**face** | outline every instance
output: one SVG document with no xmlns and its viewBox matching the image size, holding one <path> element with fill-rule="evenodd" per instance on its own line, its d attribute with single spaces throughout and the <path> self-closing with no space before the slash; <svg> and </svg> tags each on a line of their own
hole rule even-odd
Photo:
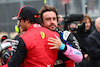
<svg viewBox="0 0 100 67">
<path fill-rule="evenodd" d="M 74 24 L 72 24 L 71 23 L 70 28 L 76 28 L 78 27 Z"/>
<path fill-rule="evenodd" d="M 95 26 L 98 32 L 100 33 L 100 18 L 98 18 L 95 23 Z"/>
<path fill-rule="evenodd" d="M 27 27 L 26 24 L 27 26 L 26 21 L 25 23 L 23 19 L 20 19 L 20 21 L 19 25 L 21 29 L 21 31 L 27 31 Z"/>
<path fill-rule="evenodd" d="M 70 26 L 68 26 L 69 31 L 73 33 L 77 33 L 78 26 L 75 24 L 70 24 Z"/>
<path fill-rule="evenodd" d="M 85 29 L 88 30 L 89 30 L 91 26 L 91 23 L 88 18 L 85 23 Z"/>
<path fill-rule="evenodd" d="M 24 29 L 24 32 L 21 26 L 19 26 L 20 32 L 20 34 L 22 34 L 26 32 Z"/>
<path fill-rule="evenodd" d="M 64 20 L 62 16 L 59 16 L 58 19 L 59 24 L 60 23 Z"/>
<path fill-rule="evenodd" d="M 100 34 L 100 23 L 99 23 L 96 28 Z"/>
<path fill-rule="evenodd" d="M 48 12 L 44 12 L 42 16 L 43 17 L 43 21 L 42 25 L 47 28 L 53 31 L 55 31 L 57 27 L 57 17 L 55 12 L 51 11 L 46 11 Z"/>
</svg>

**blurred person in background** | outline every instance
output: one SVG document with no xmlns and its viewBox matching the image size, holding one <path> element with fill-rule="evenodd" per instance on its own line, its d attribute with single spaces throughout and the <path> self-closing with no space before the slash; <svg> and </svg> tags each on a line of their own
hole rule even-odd
<svg viewBox="0 0 100 67">
<path fill-rule="evenodd" d="M 91 34 L 92 30 L 93 32 L 92 24 L 92 20 L 90 16 L 88 15 L 84 15 L 84 19 L 81 21 L 79 26 L 78 27 L 78 31 L 77 32 L 78 36 L 78 40 L 80 44 L 79 44 L 81 48 L 83 55 L 83 61 L 78 65 L 81 67 L 88 67 L 89 59 L 88 52 L 88 48 L 87 48 L 89 45 L 87 42 L 88 35 Z"/>
<path fill-rule="evenodd" d="M 62 43 L 66 44 L 66 48 L 64 45 L 64 50 L 59 50 L 58 57 L 58 58 L 56 62 L 54 67 L 75 67 L 75 61 L 76 63 L 81 62 L 82 58 L 82 55 L 80 51 L 80 48 L 77 41 L 71 32 L 67 31 L 64 31 L 64 32 L 59 29 L 58 31 L 57 27 L 58 15 L 58 13 L 55 7 L 53 6 L 48 6 L 46 5 L 42 7 L 39 12 L 40 13 L 40 17 L 42 21 L 41 25 L 44 27 L 45 27 L 53 31 L 57 31 L 60 35 L 61 41 L 58 39 L 50 38 L 49 41 L 53 42 L 48 44 L 50 45 L 53 46 L 51 45 L 62 44 Z M 70 52 L 67 52 L 68 51 Z"/>
<path fill-rule="evenodd" d="M 64 30 L 64 27 L 63 22 L 64 24 L 64 19 L 62 15 L 58 15 L 58 28 L 61 28 L 59 29 Z"/>
<path fill-rule="evenodd" d="M 1 55 L 1 62 L 3 66 L 3 65 L 8 63 L 8 60 L 10 60 L 10 58 L 11 58 L 12 54 L 11 55 L 13 49 L 15 49 L 15 47 L 9 47 L 9 48 L 5 49 L 5 51 L 2 53 L 2 55 Z M 19 20 L 17 21 L 17 25 L 15 25 L 15 31 L 18 33 L 13 39 L 13 40 L 17 40 L 21 34 L 25 33 L 26 31 L 23 31 L 19 23 L 21 22 Z M 9 39 L 7 37 L 3 36 L 1 41 L 3 42 L 3 41 L 6 38 L 6 39 Z M 13 18 L 12 20 L 14 20 Z M 14 18 L 14 17 L 13 17 Z"/>
<path fill-rule="evenodd" d="M 84 19 L 82 21 L 80 21 L 80 24 L 82 24 L 79 26 L 79 33 L 82 33 L 85 34 L 86 36 L 88 36 L 88 34 L 90 34 L 93 31 L 93 28 L 92 28 L 92 20 L 91 17 L 89 15 L 84 15 Z M 82 27 L 82 25 L 84 26 Z M 85 33 L 86 33 L 86 34 Z"/>
<path fill-rule="evenodd" d="M 8 36 L 7 35 L 3 35 L 1 38 L 1 44 L 4 40 L 8 39 Z M 3 65 L 4 62 L 2 57 L 1 55 L 0 62 L 0 66 Z M 5 50 L 8 51 L 9 51 L 9 49 Z M 3 55 L 5 54 L 3 53 L 2 53 Z"/>
<path fill-rule="evenodd" d="M 78 36 L 77 35 L 78 26 L 76 22 L 75 24 L 74 22 L 70 24 L 69 23 L 68 29 L 76 38 L 76 40 Z"/>
<path fill-rule="evenodd" d="M 87 52 L 87 48 L 88 44 L 86 43 L 88 35 L 93 31 L 92 26 L 91 22 L 92 24 L 92 20 L 90 16 L 86 15 L 84 15 L 84 19 L 79 23 L 82 25 L 78 26 L 78 32 L 77 32 L 79 37 L 78 41 L 79 41 L 81 49 L 82 49 L 83 54 L 84 54 L 88 53 Z M 85 56 L 85 54 L 84 56 L 84 59 L 87 58 L 88 55 Z"/>
<path fill-rule="evenodd" d="M 62 15 L 58 15 L 58 22 L 60 23 L 64 20 Z"/>
<path fill-rule="evenodd" d="M 74 23 L 72 23 L 68 26 L 68 30 L 73 33 L 77 33 L 78 25 Z"/>
<path fill-rule="evenodd" d="M 95 26 L 96 28 L 88 37 L 88 41 L 89 45 L 88 50 L 89 48 L 88 52 L 89 50 L 90 62 L 90 67 L 100 67 L 100 17 L 98 17 L 95 22 Z"/>
</svg>

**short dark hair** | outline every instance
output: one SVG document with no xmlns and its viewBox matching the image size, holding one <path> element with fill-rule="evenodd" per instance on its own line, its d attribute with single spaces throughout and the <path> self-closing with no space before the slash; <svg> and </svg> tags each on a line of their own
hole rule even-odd
<svg viewBox="0 0 100 67">
<path fill-rule="evenodd" d="M 31 24 L 36 23 L 40 24 L 41 23 L 41 19 L 39 18 L 33 19 L 29 19 L 25 17 L 20 18 L 24 20 L 29 20 Z"/>
<path fill-rule="evenodd" d="M 43 17 L 42 17 L 44 12 L 51 11 L 55 12 L 57 17 L 57 22 L 58 20 L 58 13 L 56 7 L 52 6 L 44 5 L 40 10 L 39 12 L 41 20 L 43 21 Z"/>
</svg>

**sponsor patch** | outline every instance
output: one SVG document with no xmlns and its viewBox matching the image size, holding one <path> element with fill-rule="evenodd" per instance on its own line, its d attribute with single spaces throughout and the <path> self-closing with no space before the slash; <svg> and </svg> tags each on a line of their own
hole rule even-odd
<svg viewBox="0 0 100 67">
<path fill-rule="evenodd" d="M 79 55 L 81 55 L 81 53 L 77 52 L 74 51 L 74 54 Z"/>
<path fill-rule="evenodd" d="M 67 31 L 64 31 L 62 35 L 63 40 L 65 40 L 65 42 L 68 38 L 71 32 Z"/>
</svg>

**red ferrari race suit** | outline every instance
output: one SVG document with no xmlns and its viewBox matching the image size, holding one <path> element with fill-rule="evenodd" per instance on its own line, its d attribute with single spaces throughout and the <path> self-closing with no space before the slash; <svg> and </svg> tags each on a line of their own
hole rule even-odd
<svg viewBox="0 0 100 67">
<path fill-rule="evenodd" d="M 13 53 L 13 55 L 9 61 L 8 64 L 1 66 L 2 67 L 20 67 L 20 66 L 22 63 L 23 61 L 23 65 L 21 66 L 26 67 L 54 67 L 54 64 L 57 58 L 58 52 L 58 50 L 56 49 L 52 49 L 52 50 L 48 48 L 50 47 L 52 47 L 47 44 L 48 43 L 47 39 L 50 37 L 56 38 L 55 37 L 56 34 L 59 38 L 59 35 L 55 32 L 53 32 L 45 28 L 44 28 L 37 24 L 33 24 L 33 25 L 29 27 L 27 32 L 19 37 L 18 39 L 19 43 L 17 46 L 17 50 Z"/>
</svg>

